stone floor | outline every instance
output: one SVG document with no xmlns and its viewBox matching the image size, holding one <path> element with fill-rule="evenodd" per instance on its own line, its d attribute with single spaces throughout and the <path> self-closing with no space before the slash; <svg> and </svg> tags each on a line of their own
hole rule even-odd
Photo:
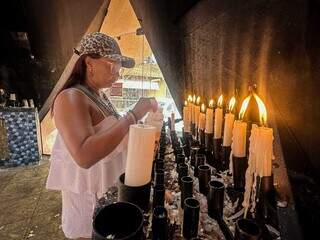
<svg viewBox="0 0 320 240">
<path fill-rule="evenodd" d="M 0 169 L 0 240 L 14 240 L 12 239 L 22 240 L 28 239 L 35 240 L 55 240 L 66 239 L 61 229 L 61 196 L 60 192 L 45 189 L 45 183 L 48 172 L 48 159 L 43 159 L 38 166 L 20 167 L 13 169 Z"/>
</svg>

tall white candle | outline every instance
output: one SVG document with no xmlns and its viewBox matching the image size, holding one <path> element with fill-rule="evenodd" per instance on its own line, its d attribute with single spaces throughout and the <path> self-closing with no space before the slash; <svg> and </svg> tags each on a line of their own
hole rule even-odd
<svg viewBox="0 0 320 240">
<path fill-rule="evenodd" d="M 185 101 L 185 106 L 183 108 L 183 118 L 184 128 L 184 132 L 190 132 L 190 125 L 191 121 L 189 113 L 190 112 L 189 109 L 188 103 L 189 102 Z"/>
<path fill-rule="evenodd" d="M 175 114 L 173 111 L 171 114 L 171 131 L 175 131 Z"/>
<path fill-rule="evenodd" d="M 125 184 L 129 186 L 141 186 L 147 184 L 151 179 L 151 174 L 153 157 L 154 153 L 155 143 L 155 136 L 156 128 L 152 126 L 140 124 L 130 125 L 128 145 L 127 159 L 125 173 Z"/>
<path fill-rule="evenodd" d="M 232 151 L 234 156 L 237 157 L 245 157 L 246 155 L 246 133 L 247 123 L 239 120 L 236 120 L 234 123 L 232 142 Z"/>
<path fill-rule="evenodd" d="M 248 167 L 246 171 L 245 180 L 245 188 L 244 199 L 242 205 L 245 209 L 244 216 L 246 218 L 248 210 L 250 206 L 250 200 L 254 178 L 254 174 L 256 170 L 256 147 L 258 131 L 258 127 L 255 123 L 254 125 L 253 123 L 250 137 L 249 156 L 248 163 Z"/>
<path fill-rule="evenodd" d="M 206 113 L 205 128 L 205 133 L 207 133 L 212 134 L 213 132 L 213 108 L 212 110 L 213 104 L 213 100 L 210 100 L 209 104 L 209 108 L 208 106 Z"/>
<path fill-rule="evenodd" d="M 203 103 L 201 106 L 201 111 L 199 115 L 199 129 L 201 130 L 205 130 L 205 123 L 206 117 L 205 110 L 205 106 Z"/>
<path fill-rule="evenodd" d="M 219 107 L 215 109 L 215 113 L 214 126 L 214 138 L 217 139 L 221 138 L 222 136 L 222 130 L 223 114 L 223 110 Z"/>
<path fill-rule="evenodd" d="M 224 132 L 223 142 L 223 146 L 231 146 L 232 140 L 232 134 L 234 121 L 235 117 L 233 113 L 228 113 L 226 114 L 225 115 Z"/>
<path fill-rule="evenodd" d="M 191 119 L 191 123 L 193 123 L 194 125 L 195 121 L 195 107 L 196 97 L 194 94 L 191 104 L 191 109 L 192 107 L 191 114 L 192 118 Z"/>
<path fill-rule="evenodd" d="M 195 127 L 198 128 L 199 123 L 200 107 L 200 97 L 198 96 L 196 100 L 196 105 L 194 107 L 194 119 Z"/>
<path fill-rule="evenodd" d="M 273 139 L 274 141 L 273 133 L 273 129 L 271 128 L 264 127 L 260 127 L 259 126 L 258 131 L 256 154 L 257 162 L 256 166 L 257 170 L 257 174 L 261 177 L 267 176 L 271 176 L 272 174 L 272 169 L 273 147 Z"/>
</svg>

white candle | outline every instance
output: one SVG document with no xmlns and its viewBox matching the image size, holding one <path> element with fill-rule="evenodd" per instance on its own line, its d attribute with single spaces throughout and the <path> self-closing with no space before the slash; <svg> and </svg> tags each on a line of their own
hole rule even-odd
<svg viewBox="0 0 320 240">
<path fill-rule="evenodd" d="M 199 116 L 199 129 L 201 130 L 205 130 L 205 127 L 206 123 L 205 125 L 206 121 L 205 123 L 206 119 L 206 114 L 201 112 Z"/>
<path fill-rule="evenodd" d="M 190 109 L 187 102 L 185 102 L 185 106 L 183 108 L 183 118 L 184 128 L 184 132 L 190 132 L 190 119 L 191 121 L 190 117 L 189 112 L 190 114 Z"/>
<path fill-rule="evenodd" d="M 154 153 L 155 143 L 155 136 L 156 128 L 150 125 L 136 124 L 130 126 L 129 135 L 128 146 L 127 159 L 125 173 L 125 184 L 129 186 L 141 186 L 147 184 L 151 179 L 151 174 L 153 157 Z"/>
<path fill-rule="evenodd" d="M 200 106 L 197 106 L 196 104 L 194 112 L 195 122 L 194 121 L 196 128 L 198 128 L 199 124 L 199 120 L 200 110 Z"/>
<path fill-rule="evenodd" d="M 209 104 L 209 107 L 209 109 L 208 107 L 206 112 L 205 129 L 205 133 L 207 133 L 212 134 L 213 132 L 213 109 L 211 108 L 210 107 L 214 106 L 213 105 L 213 100 L 211 100 Z"/>
<path fill-rule="evenodd" d="M 214 138 L 217 139 L 221 138 L 222 136 L 222 130 L 223 114 L 223 110 L 219 107 L 215 109 L 215 113 L 214 126 Z"/>
<path fill-rule="evenodd" d="M 246 155 L 246 133 L 247 123 L 239 120 L 236 120 L 234 123 L 232 142 L 232 151 L 234 156 L 237 157 L 245 157 Z"/>
<path fill-rule="evenodd" d="M 171 131 L 175 131 L 175 114 L 173 111 L 171 114 Z"/>
<path fill-rule="evenodd" d="M 256 167 L 257 174 L 261 177 L 267 176 L 271 176 L 272 174 L 272 169 L 273 147 L 273 129 L 271 128 L 263 127 L 259 127 L 258 130 L 256 153 L 257 162 Z"/>
<path fill-rule="evenodd" d="M 195 107 L 196 97 L 194 94 L 191 104 L 191 123 L 193 123 L 194 125 L 195 121 Z"/>
<path fill-rule="evenodd" d="M 256 145 L 257 141 L 256 140 L 258 133 L 258 127 L 255 123 L 254 125 L 253 123 L 250 137 L 249 156 L 248 163 L 248 167 L 246 171 L 245 180 L 245 188 L 244 199 L 242 205 L 243 206 L 245 210 L 244 216 L 246 219 L 247 214 L 250 204 L 250 200 L 252 189 L 254 177 L 254 175 L 256 168 Z"/>
<path fill-rule="evenodd" d="M 235 117 L 234 114 L 230 113 L 227 113 L 225 116 L 224 131 L 223 146 L 231 146 L 232 138 L 232 134 L 234 121 Z"/>
</svg>

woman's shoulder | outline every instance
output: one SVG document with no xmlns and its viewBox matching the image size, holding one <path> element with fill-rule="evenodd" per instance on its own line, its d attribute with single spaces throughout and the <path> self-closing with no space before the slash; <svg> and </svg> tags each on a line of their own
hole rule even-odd
<svg viewBox="0 0 320 240">
<path fill-rule="evenodd" d="M 71 87 L 72 88 L 68 88 L 61 91 L 57 96 L 54 104 L 55 108 L 61 106 L 65 108 L 69 106 L 74 107 L 79 107 L 81 106 L 82 108 L 88 105 L 88 102 L 85 95 L 79 90 Z"/>
</svg>

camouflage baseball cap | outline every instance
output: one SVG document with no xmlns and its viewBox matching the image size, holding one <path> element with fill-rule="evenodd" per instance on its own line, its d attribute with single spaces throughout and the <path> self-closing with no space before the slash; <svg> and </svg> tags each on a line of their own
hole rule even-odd
<svg viewBox="0 0 320 240">
<path fill-rule="evenodd" d="M 79 44 L 79 45 L 78 49 L 75 49 L 75 53 L 79 55 L 94 53 L 94 54 L 98 54 L 103 57 L 109 58 L 113 60 L 120 61 L 123 67 L 127 68 L 131 68 L 134 67 L 135 63 L 134 59 L 129 57 L 124 56 L 122 55 L 118 44 L 115 39 L 105 34 L 98 32 L 94 32 L 96 33 L 91 33 L 83 37 Z"/>
</svg>

